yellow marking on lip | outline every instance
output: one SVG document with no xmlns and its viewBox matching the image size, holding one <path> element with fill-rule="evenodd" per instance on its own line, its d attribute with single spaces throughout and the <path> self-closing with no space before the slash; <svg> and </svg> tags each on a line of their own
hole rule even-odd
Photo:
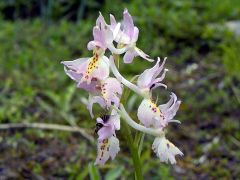
<svg viewBox="0 0 240 180">
<path fill-rule="evenodd" d="M 86 80 L 87 79 L 88 79 L 95 69 L 96 69 L 99 62 L 99 55 L 96 53 L 95 52 L 92 58 L 91 56 L 91 59 L 89 63 L 86 71 L 84 76 Z"/>
<path fill-rule="evenodd" d="M 150 103 L 150 107 L 153 112 L 159 114 L 159 116 L 163 118 L 164 120 L 164 115 L 163 114 L 156 104 L 151 100 Z"/>
<path fill-rule="evenodd" d="M 153 101 L 150 101 L 150 106 L 153 112 L 154 111 L 156 113 L 160 113 L 160 110 L 157 106 Z"/>
<path fill-rule="evenodd" d="M 106 92 L 107 94 L 106 89 L 106 83 L 104 83 L 101 87 L 101 93 L 103 97 L 106 102 L 108 101 L 107 95 Z"/>
</svg>

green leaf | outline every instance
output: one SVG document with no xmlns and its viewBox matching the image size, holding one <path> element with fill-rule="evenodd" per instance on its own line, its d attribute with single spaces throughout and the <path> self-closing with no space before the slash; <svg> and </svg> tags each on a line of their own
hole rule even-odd
<svg viewBox="0 0 240 180">
<path fill-rule="evenodd" d="M 118 167 L 113 169 L 109 171 L 108 172 L 106 175 L 104 179 L 107 180 L 112 180 L 116 179 L 120 177 L 124 169 L 124 167 L 122 166 L 120 167 Z"/>
<path fill-rule="evenodd" d="M 66 112 L 70 110 L 71 105 L 71 101 L 73 97 L 76 90 L 76 86 L 74 85 L 70 85 L 72 86 L 67 87 L 65 93 L 63 97 L 64 97 L 63 102 L 64 100 L 63 105 L 63 110 Z"/>
<path fill-rule="evenodd" d="M 86 179 L 86 177 L 88 173 L 88 167 L 87 166 L 82 170 L 84 171 L 80 172 L 81 173 L 77 175 L 76 180 L 79 180 Z"/>
<path fill-rule="evenodd" d="M 98 168 L 92 163 L 91 162 L 88 166 L 89 173 L 90 177 L 91 180 L 100 180 L 101 178 L 100 179 L 100 174 Z"/>
</svg>

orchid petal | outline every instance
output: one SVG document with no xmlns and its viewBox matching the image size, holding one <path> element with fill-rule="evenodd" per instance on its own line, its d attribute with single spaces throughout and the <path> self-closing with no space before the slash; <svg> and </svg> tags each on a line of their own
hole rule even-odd
<svg viewBox="0 0 240 180">
<path fill-rule="evenodd" d="M 82 73 L 78 73 L 75 71 L 71 70 L 66 67 L 64 67 L 64 70 L 67 75 L 73 80 L 77 82 L 81 80 L 82 78 Z"/>
<path fill-rule="evenodd" d="M 77 83 L 77 87 L 85 90 L 93 94 L 95 94 L 99 92 L 99 91 L 96 87 L 98 86 L 98 82 L 96 81 L 92 81 L 90 82 L 92 83 L 88 84 L 85 82 L 79 82 Z"/>
<path fill-rule="evenodd" d="M 126 33 L 130 38 L 131 40 L 134 34 L 134 25 L 133 20 L 131 15 L 129 14 L 127 9 L 125 9 L 123 13 L 123 23 L 124 33 Z"/>
<path fill-rule="evenodd" d="M 71 61 L 63 61 L 60 63 L 64 65 L 64 70 L 67 75 L 72 79 L 77 82 L 81 80 L 82 78 L 82 76 L 87 66 L 87 64 L 90 58 L 81 58 Z"/>
<path fill-rule="evenodd" d="M 158 69 L 158 70 L 155 75 L 154 78 L 156 78 L 161 72 L 162 71 L 167 59 L 167 57 L 165 57 L 162 63 Z M 158 58 L 159 64 L 161 60 L 159 56 Z"/>
<path fill-rule="evenodd" d="M 99 130 L 97 134 L 98 134 L 99 138 L 97 139 L 102 140 L 103 140 L 108 138 L 115 134 L 115 130 L 110 126 L 105 126 L 103 127 Z"/>
<path fill-rule="evenodd" d="M 132 63 L 133 60 L 136 55 L 136 52 L 134 50 L 130 49 L 131 50 L 128 50 L 125 54 L 123 58 L 124 62 L 125 63 L 129 63 L 127 64 Z"/>
<path fill-rule="evenodd" d="M 107 115 L 107 120 L 105 115 L 105 118 L 104 116 L 99 118 L 97 118 L 97 123 L 103 124 L 102 125 L 102 126 L 98 131 L 97 133 L 99 137 L 98 139 L 101 140 L 106 139 L 114 135 L 115 135 L 115 130 L 119 130 L 120 128 L 120 117 L 115 110 L 112 110 L 112 111 L 111 115 Z M 103 120 L 102 118 L 103 118 L 105 119 Z"/>
<path fill-rule="evenodd" d="M 167 89 L 167 85 L 166 85 L 162 83 L 154 83 L 154 86 L 150 86 L 151 91 L 152 90 L 156 88 L 161 86 L 165 88 L 166 89 Z"/>
<path fill-rule="evenodd" d="M 149 57 L 150 56 L 145 53 L 140 49 L 136 47 L 135 46 L 135 50 L 138 55 L 144 59 L 150 62 L 153 62 L 154 60 L 149 58 Z"/>
<path fill-rule="evenodd" d="M 164 69 L 164 71 L 160 77 L 155 79 L 154 82 L 154 83 L 161 82 L 165 77 L 167 71 L 168 73 L 168 69 Z"/>
<path fill-rule="evenodd" d="M 176 114 L 178 110 L 181 103 L 181 101 L 177 101 L 177 96 L 173 93 L 172 92 L 170 100 L 165 104 L 161 105 L 159 105 L 159 108 L 162 112 L 165 118 L 165 120 L 164 121 L 168 123 L 169 121 L 170 123 L 172 119 Z"/>
<path fill-rule="evenodd" d="M 90 58 L 88 57 L 86 58 L 81 58 L 71 61 L 62 61 L 61 64 L 63 64 L 65 67 L 74 71 L 82 73 L 81 72 L 81 70 L 85 68 L 82 68 L 83 64 L 84 66 Z"/>
<path fill-rule="evenodd" d="M 91 96 L 90 94 L 88 103 L 87 108 L 88 109 L 90 114 L 93 119 L 94 116 L 92 110 L 93 105 L 94 103 L 98 103 L 102 108 L 106 108 L 106 104 L 103 98 L 99 96 Z"/>
<path fill-rule="evenodd" d="M 139 77 L 137 81 L 137 85 L 141 88 L 145 88 L 149 86 L 150 88 L 151 83 L 153 80 L 153 78 L 158 69 L 159 65 L 159 59 L 156 64 L 151 68 L 150 69 L 146 69 Z"/>
<path fill-rule="evenodd" d="M 111 113 L 110 121 L 112 122 L 116 130 L 120 130 L 120 116 L 114 108 Z"/>
<path fill-rule="evenodd" d="M 131 40 L 132 42 L 133 43 L 134 43 L 138 40 L 139 30 L 137 27 L 134 27 L 134 32 Z"/>
<path fill-rule="evenodd" d="M 103 49 L 105 48 L 105 39 L 104 35 L 101 30 L 98 26 L 95 26 L 93 29 L 93 33 L 94 41 L 90 41 L 89 43 L 93 42 L 91 43 L 94 44 L 94 45 L 99 47 Z M 88 45 L 89 47 L 89 44 Z"/>
</svg>

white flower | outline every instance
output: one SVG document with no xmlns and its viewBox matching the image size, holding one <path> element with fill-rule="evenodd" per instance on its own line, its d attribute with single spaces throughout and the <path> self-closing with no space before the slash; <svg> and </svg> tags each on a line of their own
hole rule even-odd
<svg viewBox="0 0 240 180">
<path fill-rule="evenodd" d="M 153 150 L 156 154 L 159 159 L 160 157 L 160 161 L 163 162 L 168 163 L 169 160 L 171 164 L 176 164 L 175 156 L 178 155 L 183 156 L 183 153 L 173 144 L 164 137 L 156 137 L 152 145 L 152 148 Z"/>
</svg>

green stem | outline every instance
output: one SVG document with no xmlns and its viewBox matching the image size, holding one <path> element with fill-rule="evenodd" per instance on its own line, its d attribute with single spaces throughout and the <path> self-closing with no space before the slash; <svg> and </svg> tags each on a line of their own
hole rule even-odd
<svg viewBox="0 0 240 180">
<path fill-rule="evenodd" d="M 124 127 L 125 135 L 128 145 L 130 149 L 131 155 L 133 162 L 135 170 L 135 176 L 137 180 L 143 180 L 143 176 L 142 171 L 140 158 L 138 153 L 138 149 L 136 145 L 133 140 L 132 136 L 131 131 L 128 125 L 125 121 L 123 121 Z"/>
<path fill-rule="evenodd" d="M 127 122 L 125 121 L 123 121 L 122 125 L 123 123 L 124 128 L 120 128 L 124 130 L 124 135 L 126 138 L 126 140 L 130 149 L 132 159 L 135 170 L 135 179 L 137 180 L 141 180 L 145 179 L 143 177 L 142 171 L 140 158 L 136 144 L 135 144 L 132 136 L 131 131 Z M 120 73 L 118 71 L 115 65 L 114 60 L 112 63 L 113 64 L 113 68 L 110 70 L 114 73 L 115 72 L 114 76 L 118 77 L 122 80 L 123 79 L 127 82 L 125 83 L 131 84 L 129 85 L 134 87 L 133 88 L 138 92 L 139 90 L 136 85 L 133 84 L 123 78 L 123 77 L 119 76 Z M 119 55 L 117 54 L 113 54 L 115 60 L 119 60 Z M 118 111 L 119 113 L 119 109 L 115 109 Z M 120 80 L 118 78 L 116 79 Z M 109 61 L 111 62 L 111 60 Z M 142 93 L 141 91 L 140 93 Z M 123 101 L 125 100 L 121 100 Z M 121 102 L 123 103 L 125 102 Z"/>
</svg>

